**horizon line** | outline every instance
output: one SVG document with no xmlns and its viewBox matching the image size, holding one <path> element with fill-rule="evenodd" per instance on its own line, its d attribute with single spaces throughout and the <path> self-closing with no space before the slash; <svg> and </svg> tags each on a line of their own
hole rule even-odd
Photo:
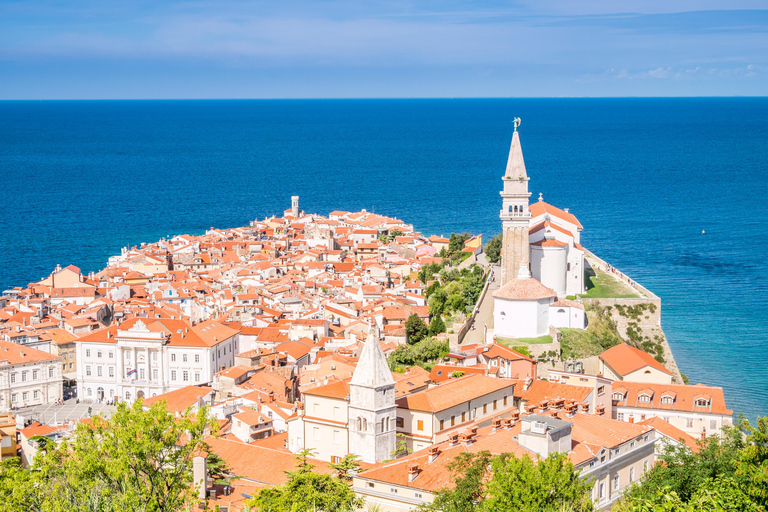
<svg viewBox="0 0 768 512">
<path fill-rule="evenodd" d="M 684 95 L 666 96 L 449 96 L 416 96 L 378 97 L 374 96 L 368 97 L 236 97 L 232 98 L 222 97 L 199 97 L 177 98 L 168 97 L 146 98 L 10 98 L 0 98 L 0 102 L 30 102 L 53 101 L 329 101 L 370 100 L 487 100 L 514 99 L 715 99 L 736 98 L 755 99 L 768 98 L 768 95 L 711 95 L 689 96 Z"/>
</svg>

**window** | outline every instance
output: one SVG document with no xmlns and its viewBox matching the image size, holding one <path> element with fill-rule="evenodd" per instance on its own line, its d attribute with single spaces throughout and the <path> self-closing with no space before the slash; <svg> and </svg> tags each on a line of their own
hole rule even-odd
<svg viewBox="0 0 768 512">
<path fill-rule="evenodd" d="M 175 362 L 176 360 L 176 354 L 172 353 L 171 356 L 171 362 Z"/>
<path fill-rule="evenodd" d="M 673 402 L 673 398 L 670 396 L 663 396 L 661 399 L 661 403 L 667 405 L 671 405 Z"/>
<path fill-rule="evenodd" d="M 16 403 L 17 401 L 17 394 L 12 394 L 11 397 L 11 401 L 12 403 Z"/>
<path fill-rule="evenodd" d="M 629 472 L 629 481 L 631 484 L 634 480 L 634 467 L 630 467 Z"/>
<path fill-rule="evenodd" d="M 440 420 L 440 430 L 443 430 L 444 428 L 444 420 Z"/>
<path fill-rule="evenodd" d="M 398 493 L 398 489 L 393 487 L 391 487 L 390 490 L 391 493 L 396 494 Z"/>
<path fill-rule="evenodd" d="M 152 359 L 153 361 L 157 361 L 158 355 L 159 354 L 155 351 L 153 351 L 152 354 Z"/>
<path fill-rule="evenodd" d="M 200 362 L 200 356 L 201 355 L 197 354 L 195 356 L 195 362 L 198 363 Z"/>
<path fill-rule="evenodd" d="M 414 498 L 418 499 L 422 499 L 422 493 L 416 492 L 414 494 Z"/>
<path fill-rule="evenodd" d="M 102 358 L 102 353 L 101 351 L 97 351 L 97 358 Z"/>
<path fill-rule="evenodd" d="M 336 444 L 340 444 L 340 434 L 338 430 L 334 430 L 333 433 L 333 443 Z"/>
<path fill-rule="evenodd" d="M 620 448 L 616 448 L 614 451 L 614 455 L 618 455 L 620 450 L 618 449 Z"/>
<path fill-rule="evenodd" d="M 37 370 L 33 370 L 32 374 L 32 378 L 33 380 L 37 380 L 39 375 L 39 371 Z"/>
<path fill-rule="evenodd" d="M 86 376 L 91 376 L 91 367 L 92 366 L 88 365 L 86 367 Z"/>
<path fill-rule="evenodd" d="M 614 476 L 613 485 L 613 491 L 615 491 L 619 489 L 620 481 L 619 473 Z"/>
<path fill-rule="evenodd" d="M 98 366 L 97 369 L 97 376 L 101 377 L 103 372 L 102 367 L 103 366 Z"/>
<path fill-rule="evenodd" d="M 617 413 L 617 420 L 620 421 L 624 421 L 624 413 Z"/>
<path fill-rule="evenodd" d="M 357 429 L 358 431 L 362 431 L 362 420 L 359 416 L 357 419 Z"/>
<path fill-rule="evenodd" d="M 176 370 L 172 370 L 171 373 L 171 380 L 174 381 L 176 380 Z"/>
<path fill-rule="evenodd" d="M 316 440 L 320 440 L 320 431 L 319 427 L 314 427 L 313 430 L 313 439 Z"/>
<path fill-rule="evenodd" d="M 157 380 L 158 378 L 158 369 L 153 369 L 152 372 L 152 376 L 154 380 Z"/>
<path fill-rule="evenodd" d="M 613 393 L 612 398 L 613 400 L 620 401 L 624 399 L 624 394 L 619 392 L 615 392 L 617 393 Z"/>
<path fill-rule="evenodd" d="M 130 400 L 131 399 L 131 395 L 130 391 L 126 391 L 125 394 L 125 398 L 126 400 Z"/>
<path fill-rule="evenodd" d="M 331 456 L 331 463 L 337 463 L 341 462 L 341 457 L 337 456 Z"/>
<path fill-rule="evenodd" d="M 201 380 L 200 377 L 200 372 L 195 372 L 195 382 L 199 382 Z"/>
<path fill-rule="evenodd" d="M 375 486 L 376 485 L 372 482 L 367 482 L 367 487 L 370 488 L 374 488 Z"/>
<path fill-rule="evenodd" d="M 487 412 L 487 404 L 484 404 L 483 407 L 483 413 L 486 414 Z"/>
<path fill-rule="evenodd" d="M 507 398 L 509 397 L 505 396 L 503 398 L 503 405 L 506 406 L 507 404 Z"/>
<path fill-rule="evenodd" d="M 605 386 L 599 386 L 597 390 L 598 391 L 598 395 L 603 395 L 605 391 Z"/>
<path fill-rule="evenodd" d="M 651 400 L 651 396 L 646 394 L 642 394 L 638 396 L 638 401 L 640 402 L 649 403 Z"/>
<path fill-rule="evenodd" d="M 90 349 L 86 349 L 86 357 L 90 357 L 91 353 L 90 355 Z"/>
<path fill-rule="evenodd" d="M 109 359 L 113 359 L 114 355 L 113 351 L 109 351 L 108 353 L 108 357 Z"/>
<path fill-rule="evenodd" d="M 23 392 L 22 395 L 22 400 L 26 401 L 28 398 L 28 392 Z"/>
<path fill-rule="evenodd" d="M 604 484 L 600 482 L 599 487 L 598 496 L 601 501 L 604 497 L 605 496 L 604 491 Z"/>
<path fill-rule="evenodd" d="M 27 376 L 28 372 L 27 371 L 23 371 L 22 374 L 22 382 L 27 381 Z"/>
<path fill-rule="evenodd" d="M 496 410 L 497 408 L 497 400 L 494 400 L 493 403 L 493 410 Z"/>
<path fill-rule="evenodd" d="M 363 418 L 363 431 L 366 431 L 367 433 L 367 419 L 365 418 Z"/>
<path fill-rule="evenodd" d="M 643 473 L 646 473 L 648 469 L 648 461 L 644 461 L 643 466 Z"/>
<path fill-rule="evenodd" d="M 38 390 L 34 390 L 33 394 L 33 398 L 37 399 L 39 396 L 39 392 Z"/>
<path fill-rule="evenodd" d="M 466 421 L 466 413 L 464 412 L 462 412 L 462 420 L 461 418 L 462 423 Z"/>
<path fill-rule="evenodd" d="M 396 420 L 396 427 L 401 428 L 405 427 L 404 426 L 404 422 L 403 418 L 399 417 L 397 417 Z"/>
<path fill-rule="evenodd" d="M 69 363 L 69 368 L 70 370 L 73 369 L 73 363 Z"/>
<path fill-rule="evenodd" d="M 182 360 L 183 362 L 187 362 L 188 360 L 188 356 L 187 354 L 183 354 L 182 356 Z"/>
<path fill-rule="evenodd" d="M 54 368 L 52 367 L 50 367 L 48 372 L 49 378 L 55 377 L 54 376 Z M 71 367 L 71 362 L 70 365 Z"/>
<path fill-rule="evenodd" d="M 715 430 L 717 427 L 717 421 L 713 419 L 711 420 L 710 421 L 710 428 L 711 430 Z"/>
<path fill-rule="evenodd" d="M 693 428 L 693 420 L 692 418 L 688 418 L 686 421 L 686 427 L 689 428 Z"/>
<path fill-rule="evenodd" d="M 633 440 L 630 444 L 630 448 L 634 447 L 635 443 Z"/>
<path fill-rule="evenodd" d="M 141 368 L 139 371 L 140 380 L 146 380 L 146 373 L 145 369 Z"/>
<path fill-rule="evenodd" d="M 189 372 L 185 370 L 182 375 L 183 379 L 181 380 L 185 381 L 189 381 Z"/>
<path fill-rule="evenodd" d="M 15 383 L 16 381 L 16 373 L 11 373 L 10 377 L 10 381 L 11 383 Z"/>
<path fill-rule="evenodd" d="M 114 377 L 114 367 L 110 366 L 108 369 L 109 377 Z"/>
</svg>

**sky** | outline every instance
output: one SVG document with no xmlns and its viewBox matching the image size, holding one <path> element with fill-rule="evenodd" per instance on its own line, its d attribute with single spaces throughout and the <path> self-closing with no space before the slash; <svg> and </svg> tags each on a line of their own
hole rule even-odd
<svg viewBox="0 0 768 512">
<path fill-rule="evenodd" d="M 766 0 L 637 0 L 411 1 L 321 0 L 109 1 L 0 0 L 0 99 L 350 98 L 473 97 L 744 96 L 764 96 L 768 90 L 768 12 Z"/>
</svg>

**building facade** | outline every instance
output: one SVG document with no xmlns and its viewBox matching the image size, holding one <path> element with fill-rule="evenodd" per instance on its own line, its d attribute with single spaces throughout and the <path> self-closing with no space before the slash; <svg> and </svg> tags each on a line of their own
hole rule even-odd
<svg viewBox="0 0 768 512">
<path fill-rule="evenodd" d="M 0 411 L 7 411 L 14 407 L 19 407 L 51 403 L 63 398 L 63 386 L 61 362 L 61 357 L 25 346 L 0 340 Z"/>
</svg>

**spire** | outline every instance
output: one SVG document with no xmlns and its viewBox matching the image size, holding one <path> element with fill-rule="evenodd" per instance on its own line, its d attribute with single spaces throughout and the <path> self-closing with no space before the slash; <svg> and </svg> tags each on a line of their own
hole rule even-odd
<svg viewBox="0 0 768 512">
<path fill-rule="evenodd" d="M 363 348 L 356 368 L 349 385 L 355 385 L 372 388 L 394 385 L 395 383 L 388 366 L 386 358 L 377 339 L 374 335 L 372 330 L 369 330 L 369 335 Z"/>
<path fill-rule="evenodd" d="M 522 178 L 527 178 L 527 176 L 518 132 L 516 130 L 513 134 L 505 175 L 505 178 L 517 179 Z"/>
</svg>

